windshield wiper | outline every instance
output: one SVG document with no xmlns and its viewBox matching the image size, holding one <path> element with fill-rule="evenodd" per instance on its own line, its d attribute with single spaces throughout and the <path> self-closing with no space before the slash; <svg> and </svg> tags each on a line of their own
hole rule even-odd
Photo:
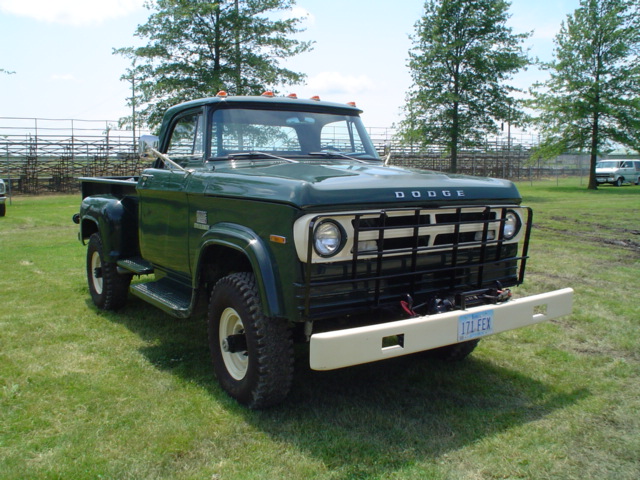
<svg viewBox="0 0 640 480">
<path fill-rule="evenodd" d="M 258 158 L 263 157 L 276 159 L 285 161 L 291 163 L 301 163 L 296 160 L 275 155 L 270 153 L 258 151 L 253 151 L 249 152 L 243 152 L 227 154 L 229 158 Z"/>
<path fill-rule="evenodd" d="M 336 157 L 344 158 L 347 159 L 362 163 L 370 163 L 362 159 L 357 158 L 335 151 L 328 151 L 326 152 L 309 152 L 308 155 L 313 156 Z"/>
</svg>

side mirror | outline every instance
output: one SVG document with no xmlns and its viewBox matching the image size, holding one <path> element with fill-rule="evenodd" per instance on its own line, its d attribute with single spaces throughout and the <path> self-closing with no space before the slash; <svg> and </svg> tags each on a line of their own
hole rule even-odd
<svg viewBox="0 0 640 480">
<path fill-rule="evenodd" d="M 159 139 L 157 136 L 149 135 L 142 135 L 139 140 L 139 153 L 141 157 L 146 158 L 152 158 L 154 159 L 158 157 L 149 148 L 157 149 L 159 145 Z"/>
</svg>

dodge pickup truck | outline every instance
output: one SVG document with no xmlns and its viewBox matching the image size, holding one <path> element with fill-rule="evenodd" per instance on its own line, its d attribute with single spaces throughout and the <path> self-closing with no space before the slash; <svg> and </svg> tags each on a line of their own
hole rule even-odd
<svg viewBox="0 0 640 480">
<path fill-rule="evenodd" d="M 121 310 L 131 293 L 175 317 L 184 318 L 206 313 L 213 369 L 222 388 L 232 397 L 251 408 L 263 408 L 282 402 L 291 388 L 295 342 L 307 343 L 310 369 L 331 370 L 429 350 L 442 358 L 461 359 L 472 353 L 480 338 L 571 313 L 572 290 L 568 288 L 522 298 L 512 298 L 510 288 L 523 283 L 533 216 L 512 181 L 407 169 L 389 165 L 375 150 L 355 105 L 276 96 L 234 97 L 221 92 L 215 97 L 187 102 L 167 109 L 158 137 L 141 138 L 150 167 L 133 178 L 81 178 L 82 202 L 74 221 L 79 224 L 79 240 L 88 244 L 86 266 L 90 296 L 98 309 Z M 134 275 L 148 280 L 131 283 Z"/>
</svg>

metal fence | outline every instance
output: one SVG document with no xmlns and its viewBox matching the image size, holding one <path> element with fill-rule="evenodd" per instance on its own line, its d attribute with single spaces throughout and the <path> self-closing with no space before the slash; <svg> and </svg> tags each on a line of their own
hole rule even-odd
<svg viewBox="0 0 640 480">
<path fill-rule="evenodd" d="M 78 176 L 124 176 L 133 175 L 142 168 L 136 149 L 137 139 L 132 131 L 118 130 L 116 121 L 0 117 L 0 178 L 5 179 L 12 193 L 35 194 L 54 192 L 76 192 L 79 188 Z"/>
<path fill-rule="evenodd" d="M 13 194 L 37 194 L 53 192 L 74 192 L 79 190 L 78 176 L 135 176 L 149 164 L 142 162 L 136 152 L 137 136 L 141 133 L 118 129 L 116 121 L 0 117 L 0 178 L 4 178 Z M 483 147 L 460 152 L 458 160 L 458 173 L 516 179 L 529 179 L 533 177 L 561 175 L 584 175 L 588 170 L 588 161 L 582 156 L 563 156 L 550 163 L 531 163 L 530 154 L 535 141 L 534 137 L 492 137 Z M 381 155 L 391 152 L 390 164 L 439 171 L 450 171 L 450 158 L 445 149 L 440 147 L 422 149 L 413 145 L 405 145 L 397 141 L 394 128 L 369 128 L 374 144 Z"/>
</svg>

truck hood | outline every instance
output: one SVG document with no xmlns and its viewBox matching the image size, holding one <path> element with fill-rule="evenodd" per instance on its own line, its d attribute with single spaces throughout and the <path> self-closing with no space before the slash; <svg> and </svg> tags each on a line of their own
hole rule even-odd
<svg viewBox="0 0 640 480">
<path fill-rule="evenodd" d="M 308 162 L 277 164 L 266 163 L 237 165 L 232 164 L 216 165 L 215 172 L 205 186 L 205 194 L 247 197 L 293 204 L 301 208 L 315 207 L 364 205 L 374 207 L 394 205 L 399 207 L 404 205 L 441 204 L 520 203 L 521 197 L 515 185 L 511 181 L 497 179 L 448 174 L 432 171 L 419 170 L 374 164 L 336 161 L 331 163 Z M 216 181 L 215 177 L 226 177 Z"/>
</svg>

